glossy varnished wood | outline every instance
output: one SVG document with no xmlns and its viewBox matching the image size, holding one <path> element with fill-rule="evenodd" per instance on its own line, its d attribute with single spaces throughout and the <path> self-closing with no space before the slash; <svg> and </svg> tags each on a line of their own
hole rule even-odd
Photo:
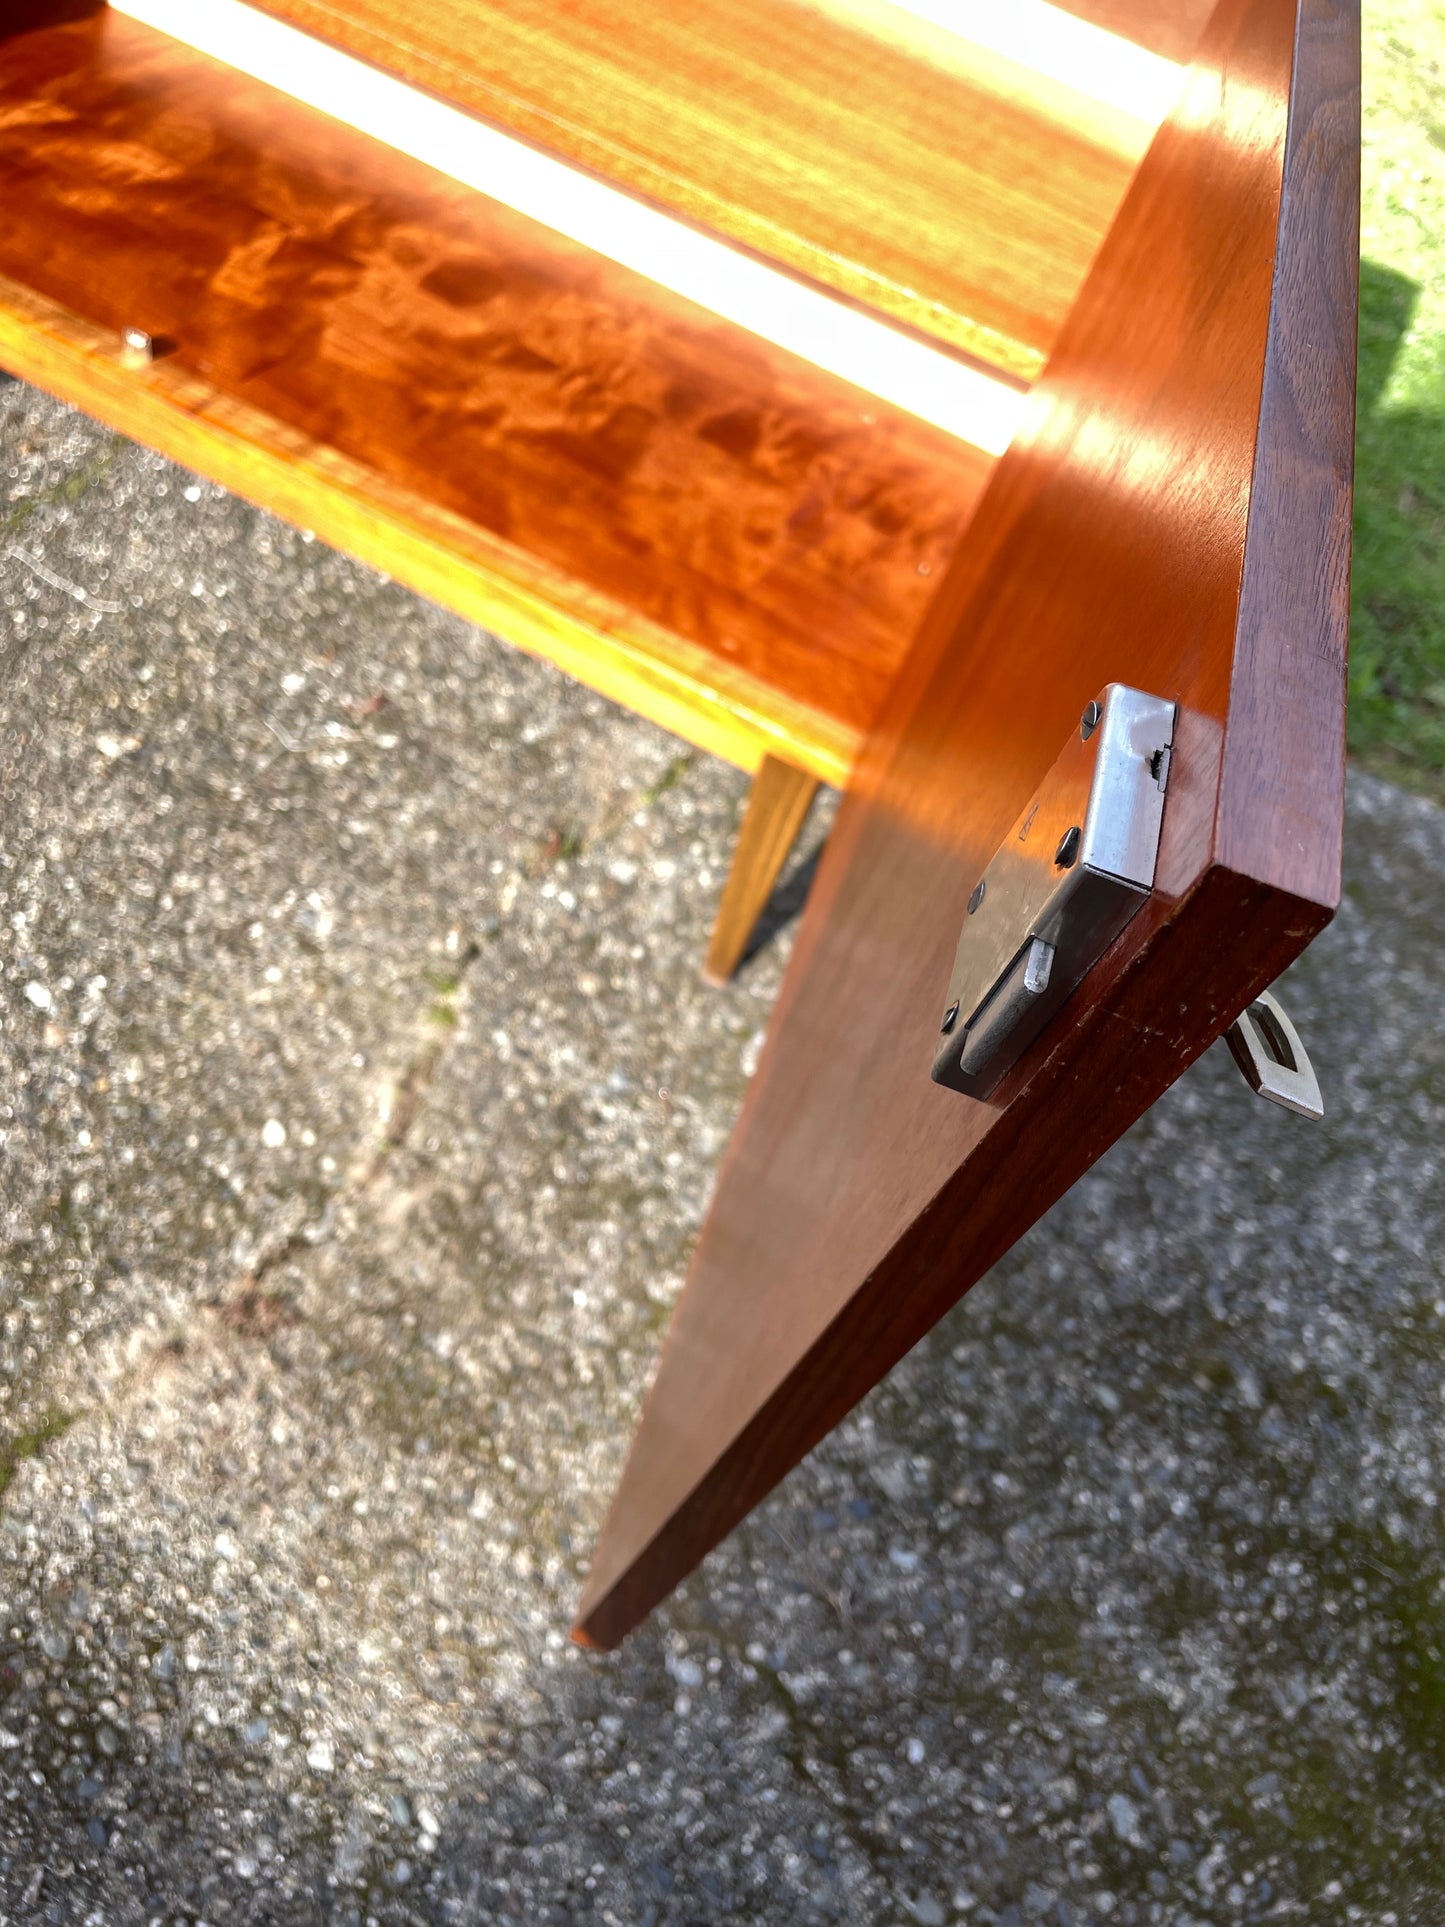
<svg viewBox="0 0 1445 1927">
<path fill-rule="evenodd" d="M 1211 12 L 1210 0 L 1059 0 L 1065 11 L 1163 57 L 1176 62 L 1188 62 L 1193 56 Z"/>
<path fill-rule="evenodd" d="M 7 37 L 0 69 L 0 273 L 12 286 L 0 320 L 0 361 L 482 621 L 695 741 L 752 769 L 772 749 L 833 782 L 845 779 L 861 732 L 877 713 L 992 465 L 982 456 L 407 160 L 118 15 Z M 147 375 L 127 379 L 114 358 L 120 330 L 133 324 L 176 345 Z"/>
<path fill-rule="evenodd" d="M 1027 379 L 1036 374 L 1147 140 L 1149 128 L 982 55 L 941 68 L 812 5 L 774 0 L 574 0 L 560 8 L 551 0 L 255 0 L 259 7 L 862 303 Z"/>
<path fill-rule="evenodd" d="M 0 14 L 0 42 L 44 26 L 52 26 L 93 16 L 107 4 L 107 0 L 8 0 Z"/>
<path fill-rule="evenodd" d="M 951 579 L 869 745 L 825 857 L 771 1031 L 585 1592 L 577 1636 L 610 1646 L 700 1558 L 1184 1069 L 1327 920 L 1339 892 L 1358 201 L 1358 15 L 1346 1 L 1226 0 L 1208 27 L 1186 96 L 1147 157 L 1034 397 L 1027 429 L 999 465 Z M 1109 679 L 1137 683 L 1182 705 L 1155 896 L 1020 1065 L 995 1109 L 932 1086 L 927 1074 L 952 952 L 972 883 L 1092 696 Z"/>
</svg>

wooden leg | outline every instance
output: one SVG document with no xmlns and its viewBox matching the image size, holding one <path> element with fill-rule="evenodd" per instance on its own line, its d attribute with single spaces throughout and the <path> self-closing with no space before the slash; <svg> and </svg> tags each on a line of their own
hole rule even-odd
<svg viewBox="0 0 1445 1927">
<path fill-rule="evenodd" d="M 766 904 L 819 785 L 816 778 L 777 757 L 765 756 L 754 780 L 716 920 L 703 973 L 708 981 L 723 985 L 734 973 L 758 918 Z"/>
</svg>

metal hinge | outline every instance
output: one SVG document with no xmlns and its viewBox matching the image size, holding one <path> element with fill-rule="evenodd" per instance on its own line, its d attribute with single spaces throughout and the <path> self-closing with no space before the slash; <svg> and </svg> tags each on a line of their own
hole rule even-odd
<svg viewBox="0 0 1445 1927">
<path fill-rule="evenodd" d="M 932 1071 L 936 1083 L 985 1099 L 1145 902 L 1153 885 L 1176 714 L 1176 704 L 1122 685 L 1111 685 L 1086 706 L 1077 729 L 973 888 L 960 937 Z"/>
</svg>

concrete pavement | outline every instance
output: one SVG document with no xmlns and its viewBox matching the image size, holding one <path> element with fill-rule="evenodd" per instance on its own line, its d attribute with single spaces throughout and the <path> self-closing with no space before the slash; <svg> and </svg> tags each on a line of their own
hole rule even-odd
<svg viewBox="0 0 1445 1927">
<path fill-rule="evenodd" d="M 1445 1918 L 1445 1551 L 1442 1547 L 1445 814 L 1375 781 L 1351 782 L 1346 904 L 1286 986 L 1331 1106 L 1318 1129 L 1252 1100 L 1222 1050 L 1203 1061 L 618 1656 L 599 1660 L 565 1644 L 567 1618 L 787 956 L 788 922 L 722 994 L 696 977 L 745 779 L 382 580 L 15 383 L 0 393 L 0 1921 L 814 1923 L 1435 1923 Z M 816 812 L 785 912 L 827 827 Z"/>
</svg>

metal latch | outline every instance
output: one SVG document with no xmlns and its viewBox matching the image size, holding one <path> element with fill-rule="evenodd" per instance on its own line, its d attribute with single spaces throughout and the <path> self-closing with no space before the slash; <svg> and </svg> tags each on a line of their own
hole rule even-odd
<svg viewBox="0 0 1445 1927">
<path fill-rule="evenodd" d="M 1324 1108 L 1318 1080 L 1300 1036 L 1276 997 L 1263 991 L 1224 1033 L 1228 1047 L 1251 1089 L 1261 1097 L 1318 1122 L 1323 1118 Z"/>
<path fill-rule="evenodd" d="M 969 897 L 932 1070 L 934 1081 L 974 1097 L 986 1098 L 1146 900 L 1153 885 L 1176 711 L 1173 703 L 1116 683 L 1086 706 L 1077 729 L 992 859 Z"/>
</svg>

